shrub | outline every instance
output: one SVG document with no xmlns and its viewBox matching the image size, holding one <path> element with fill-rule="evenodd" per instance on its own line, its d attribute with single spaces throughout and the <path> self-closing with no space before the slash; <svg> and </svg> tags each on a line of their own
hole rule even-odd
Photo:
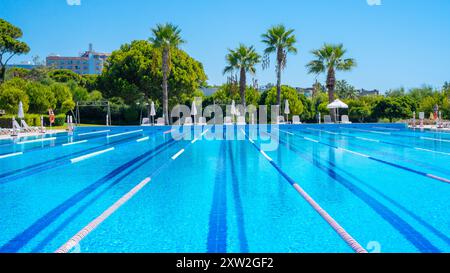
<svg viewBox="0 0 450 273">
<path fill-rule="evenodd" d="M 16 114 L 18 111 L 18 106 L 20 101 L 22 101 L 23 105 L 24 112 L 27 112 L 29 108 L 29 97 L 26 92 L 14 86 L 9 85 L 5 84 L 0 88 L 0 109 L 4 110 L 10 114 Z"/>
</svg>

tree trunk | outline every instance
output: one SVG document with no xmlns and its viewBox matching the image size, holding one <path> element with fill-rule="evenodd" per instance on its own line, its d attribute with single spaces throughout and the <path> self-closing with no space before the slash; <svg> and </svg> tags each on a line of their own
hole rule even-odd
<svg viewBox="0 0 450 273">
<path fill-rule="evenodd" d="M 335 72 L 333 68 L 330 68 L 328 71 L 327 75 L 327 79 L 326 83 L 328 91 L 329 104 L 333 102 L 335 98 L 334 94 L 335 86 Z M 336 122 L 337 121 L 336 118 L 335 110 L 334 109 L 330 109 L 330 114 L 332 121 Z"/>
<path fill-rule="evenodd" d="M 2 65 L 0 69 L 0 83 L 3 83 L 4 81 L 5 76 L 6 72 L 6 65 Z"/>
<path fill-rule="evenodd" d="M 169 58 L 169 48 L 164 47 L 166 48 L 163 48 L 162 63 L 162 67 L 163 79 L 162 83 L 163 95 L 163 110 L 164 120 L 166 125 L 169 125 L 168 104 L 168 84 L 169 64 L 168 66 Z"/>
<path fill-rule="evenodd" d="M 240 92 L 241 102 L 244 107 L 246 107 L 245 88 L 246 90 L 246 73 L 244 68 L 241 68 L 240 71 L 240 84 L 239 82 L 240 88 Z"/>
<path fill-rule="evenodd" d="M 281 48 L 278 48 L 277 53 L 277 75 L 277 105 L 280 106 L 281 98 L 281 77 L 282 65 L 283 57 L 282 55 L 283 53 Z"/>
</svg>

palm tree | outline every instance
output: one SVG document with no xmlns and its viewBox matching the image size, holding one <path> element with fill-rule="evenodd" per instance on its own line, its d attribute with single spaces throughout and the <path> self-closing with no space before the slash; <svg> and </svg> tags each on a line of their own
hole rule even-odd
<svg viewBox="0 0 450 273">
<path fill-rule="evenodd" d="M 163 113 L 166 124 L 169 124 L 168 105 L 168 79 L 170 72 L 170 51 L 177 47 L 185 42 L 180 35 L 181 30 L 177 26 L 170 23 L 164 24 L 159 24 L 151 30 L 154 37 L 149 38 L 149 41 L 152 42 L 155 47 L 162 50 L 162 70 L 163 78 L 162 82 L 163 96 Z"/>
<path fill-rule="evenodd" d="M 276 53 L 276 59 L 277 63 L 276 67 L 277 81 L 277 105 L 280 105 L 281 95 L 281 74 L 282 70 L 286 67 L 287 59 L 287 54 L 290 53 L 296 54 L 297 50 L 294 46 L 296 40 L 293 29 L 287 30 L 284 25 L 278 25 L 270 28 L 267 32 L 262 35 L 262 41 L 266 46 L 264 51 L 265 57 L 264 67 L 267 67 L 268 63 L 268 56 L 272 53 Z"/>
<path fill-rule="evenodd" d="M 233 50 L 231 49 L 228 50 L 229 52 L 226 56 L 227 65 L 224 69 L 223 74 L 230 73 L 236 70 L 240 72 L 239 88 L 242 106 L 246 107 L 245 91 L 246 87 L 246 73 L 250 72 L 251 74 L 255 74 L 256 70 L 255 65 L 260 62 L 261 57 L 255 50 L 253 46 L 247 47 L 240 43 L 239 47 Z"/>
<path fill-rule="evenodd" d="M 333 44 L 324 44 L 322 48 L 312 51 L 312 53 L 316 58 L 316 59 L 307 64 L 308 72 L 316 74 L 327 73 L 326 86 L 328 90 L 328 96 L 330 104 L 335 98 L 334 94 L 336 81 L 335 72 L 338 71 L 348 71 L 355 67 L 356 63 L 354 59 L 350 58 L 343 58 L 346 52 L 346 49 L 344 49 L 342 44 L 335 45 Z M 334 121 L 335 117 L 334 111 L 329 111 Z"/>
</svg>

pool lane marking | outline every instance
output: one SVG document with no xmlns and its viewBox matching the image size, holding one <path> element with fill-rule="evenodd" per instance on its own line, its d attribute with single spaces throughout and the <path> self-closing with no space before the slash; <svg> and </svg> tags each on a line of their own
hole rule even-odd
<svg viewBox="0 0 450 273">
<path fill-rule="evenodd" d="M 88 154 L 75 158 L 71 159 L 71 163 L 76 163 L 92 157 L 114 150 L 114 147 L 112 147 L 107 149 L 95 152 Z"/>
<path fill-rule="evenodd" d="M 333 132 L 325 130 L 318 129 L 314 128 L 307 127 L 306 129 L 316 131 L 324 132 L 330 134 L 337 135 L 340 133 L 334 132 Z"/>
<path fill-rule="evenodd" d="M 79 244 L 79 242 L 103 222 L 118 209 L 129 200 L 138 192 L 151 181 L 151 177 L 147 177 L 134 187 L 127 193 L 118 200 L 100 215 L 92 221 L 86 226 L 77 233 L 63 245 L 54 252 L 56 253 L 67 253 L 74 247 Z"/>
<path fill-rule="evenodd" d="M 339 147 L 336 149 L 340 150 L 354 154 L 360 156 L 368 158 L 370 158 L 370 156 L 365 154 L 353 151 Z"/>
<path fill-rule="evenodd" d="M 414 147 L 414 149 L 422 151 L 430 152 L 439 154 L 448 155 L 450 156 L 450 153 L 443 152 L 431 150 L 418 147 Z"/>
<path fill-rule="evenodd" d="M 378 142 L 378 143 L 381 141 L 374 139 L 367 138 L 361 137 L 356 137 L 357 139 L 373 142 Z"/>
<path fill-rule="evenodd" d="M 275 128 L 273 129 L 279 131 L 280 131 L 290 135 L 295 135 L 293 133 L 288 131 L 282 130 Z"/>
<path fill-rule="evenodd" d="M 450 140 L 446 139 L 440 139 L 428 137 L 420 137 L 420 139 L 427 140 L 442 142 L 446 142 L 450 143 Z"/>
<path fill-rule="evenodd" d="M 164 131 L 163 134 L 167 134 L 172 132 L 176 129 L 169 129 L 171 130 Z"/>
<path fill-rule="evenodd" d="M 356 152 L 336 146 L 326 143 L 319 141 L 316 143 L 328 146 L 337 150 L 341 150 L 344 151 L 360 156 L 367 158 L 371 160 L 375 161 L 401 169 L 423 176 L 436 180 L 441 182 L 450 183 L 450 179 L 449 179 L 432 174 L 420 171 L 404 166 L 394 163 L 377 158 L 371 156 Z M 300 138 L 305 138 L 303 137 L 298 135 L 294 135 Z"/>
<path fill-rule="evenodd" d="M 370 128 L 377 129 L 390 130 L 395 131 L 399 131 L 401 130 L 396 128 L 382 127 L 372 127 Z"/>
<path fill-rule="evenodd" d="M 21 155 L 24 153 L 22 152 L 15 152 L 17 153 L 12 153 L 8 154 L 0 155 L 0 159 L 12 157 Z"/>
<path fill-rule="evenodd" d="M 149 136 L 145 137 L 135 140 L 137 141 L 135 142 L 140 142 L 149 140 Z"/>
<path fill-rule="evenodd" d="M 331 216 L 317 203 L 305 190 L 288 175 L 272 160 L 269 160 L 269 162 L 296 190 L 313 208 L 336 232 L 356 253 L 368 253 L 345 229 Z M 257 150 L 262 151 L 262 149 L 257 146 L 253 141 L 252 144 Z M 247 139 L 250 139 L 242 129 L 241 129 L 244 135 Z"/>
<path fill-rule="evenodd" d="M 77 135 L 79 136 L 90 135 L 95 134 L 99 134 L 109 132 L 112 130 L 103 130 L 101 131 L 91 131 L 93 132 L 81 133 Z"/>
<path fill-rule="evenodd" d="M 144 130 L 142 129 L 138 130 L 137 130 L 125 132 L 111 135 L 106 136 L 107 138 L 111 138 L 119 136 L 131 134 L 141 132 Z"/>
<path fill-rule="evenodd" d="M 31 140 L 17 142 L 16 144 L 21 144 L 34 143 L 38 142 L 51 141 L 56 139 L 56 137 L 51 137 L 49 138 L 43 138 Z"/>
<path fill-rule="evenodd" d="M 185 150 L 186 149 L 182 149 L 180 150 L 170 158 L 173 160 L 174 160 L 182 154 Z"/>
<path fill-rule="evenodd" d="M 62 144 L 62 146 L 66 146 L 75 145 L 88 142 L 88 140 L 80 140 L 82 141 L 71 142 Z"/>
<path fill-rule="evenodd" d="M 385 132 L 370 130 L 359 129 L 353 128 L 343 127 L 339 127 L 339 129 L 355 130 L 358 131 L 367 132 L 386 135 L 391 135 L 391 133 L 389 132 Z"/>
<path fill-rule="evenodd" d="M 317 140 L 306 137 L 303 137 L 303 139 L 304 139 L 311 142 L 318 143 L 320 142 Z"/>
<path fill-rule="evenodd" d="M 148 177 L 143 180 L 106 210 L 99 216 L 92 221 L 78 232 L 65 243 L 54 252 L 57 253 L 67 253 L 96 228 L 101 224 L 118 209 L 123 205 L 141 190 L 145 186 L 150 182 L 152 177 L 159 173 L 162 169 L 170 164 L 174 160 L 169 160 L 159 167 Z M 181 150 L 187 149 L 191 143 L 189 143 Z"/>
</svg>

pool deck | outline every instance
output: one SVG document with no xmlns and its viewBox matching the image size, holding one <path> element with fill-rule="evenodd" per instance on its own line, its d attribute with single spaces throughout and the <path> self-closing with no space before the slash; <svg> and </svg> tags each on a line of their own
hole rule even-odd
<svg viewBox="0 0 450 273">
<path fill-rule="evenodd" d="M 10 139 L 24 137 L 37 136 L 41 135 L 59 133 L 67 131 L 62 129 L 57 129 L 55 130 L 48 130 L 44 133 L 36 132 L 23 133 L 19 133 L 18 136 L 13 137 L 9 135 L 0 135 L 0 140 Z"/>
<path fill-rule="evenodd" d="M 435 125 L 425 125 L 424 124 L 423 129 L 428 130 L 439 131 L 446 132 L 450 132 L 450 128 L 437 128 L 437 126 Z M 419 125 L 418 127 L 417 125 L 415 128 L 411 126 L 407 126 L 411 129 L 420 129 Z"/>
</svg>

